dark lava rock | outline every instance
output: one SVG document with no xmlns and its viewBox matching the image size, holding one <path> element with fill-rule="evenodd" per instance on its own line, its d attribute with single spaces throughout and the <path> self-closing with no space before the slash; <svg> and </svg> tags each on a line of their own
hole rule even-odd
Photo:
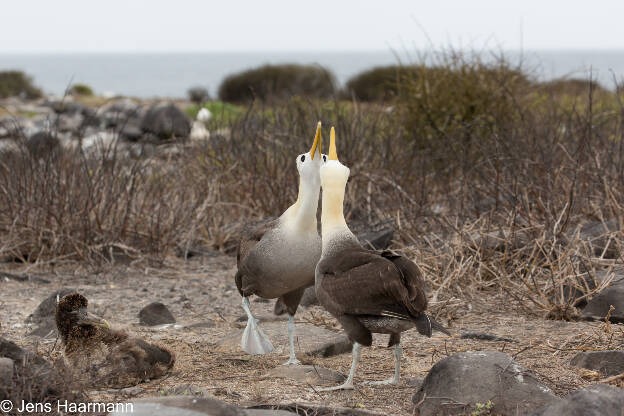
<svg viewBox="0 0 624 416">
<path fill-rule="evenodd" d="M 14 362 L 12 359 L 5 357 L 0 357 L 0 390 L 8 390 L 12 386 L 13 382 L 12 382 L 14 367 Z"/>
<path fill-rule="evenodd" d="M 44 157 L 59 151 L 60 149 L 60 142 L 56 136 L 48 132 L 42 131 L 38 131 L 30 136 L 26 142 L 26 147 L 34 156 L 39 157 Z"/>
<path fill-rule="evenodd" d="M 557 400 L 531 414 L 531 416 L 622 416 L 624 413 L 624 390 L 604 384 L 599 384 L 571 392 L 563 399 Z"/>
<path fill-rule="evenodd" d="M 493 404 L 492 412 L 495 414 L 524 415 L 535 409 L 550 403 L 556 398 L 548 387 L 544 385 L 529 371 L 522 367 L 506 354 L 496 351 L 484 351 L 482 352 L 466 352 L 454 354 L 441 360 L 432 367 L 419 389 L 412 399 L 421 416 L 446 415 L 463 415 L 475 410 L 477 403 L 485 404 L 490 400 Z"/>
<path fill-rule="evenodd" d="M 585 224 L 581 227 L 579 235 L 581 239 L 586 240 L 590 245 L 595 256 L 602 256 L 604 252 L 604 257 L 612 259 L 618 257 L 620 251 L 617 239 L 609 238 L 611 234 L 613 234 L 619 231 L 619 227 L 616 221 L 609 221 L 603 222 L 597 221 L 593 221 Z"/>
<path fill-rule="evenodd" d="M 375 231 L 358 233 L 357 237 L 359 241 L 365 248 L 369 248 L 375 250 L 383 250 L 387 248 L 390 244 L 392 240 L 395 231 L 391 228 L 387 228 L 379 231 Z"/>
<path fill-rule="evenodd" d="M 595 351 L 581 352 L 573 357 L 570 363 L 571 365 L 600 372 L 604 376 L 612 376 L 624 373 L 624 351 L 610 350 L 612 351 Z"/>
<path fill-rule="evenodd" d="M 612 305 L 615 309 L 611 314 L 610 321 L 614 323 L 624 323 L 624 275 L 616 275 L 608 288 L 604 289 L 590 300 L 582 311 L 581 318 L 587 320 L 601 320 L 605 318 Z"/>
<path fill-rule="evenodd" d="M 148 305 L 142 309 L 139 313 L 140 324 L 147 326 L 153 326 L 165 324 L 172 324 L 176 322 L 174 317 L 167 307 L 163 304 L 159 302 L 153 302 Z"/>
<path fill-rule="evenodd" d="M 191 121 L 185 113 L 174 104 L 165 102 L 165 103 L 156 104 L 149 108 L 143 118 L 141 124 L 142 130 L 146 132 L 151 133 L 164 140 L 175 138 L 188 138 L 191 128 Z"/>
<path fill-rule="evenodd" d="M 76 289 L 72 288 L 62 288 L 57 290 L 51 294 L 40 303 L 32 314 L 29 315 L 26 319 L 26 323 L 40 323 L 43 321 L 51 319 L 54 320 L 55 311 L 57 302 L 63 297 L 68 294 L 76 292 Z"/>
<path fill-rule="evenodd" d="M 305 289 L 304 293 L 300 302 L 300 305 L 306 307 L 314 305 L 319 305 L 318 299 L 317 299 L 314 286 Z"/>
<path fill-rule="evenodd" d="M 200 416 L 204 415 L 219 416 L 280 416 L 297 415 L 290 412 L 279 410 L 268 410 L 246 409 L 209 397 L 179 396 L 170 396 L 168 397 L 159 397 L 138 399 L 132 402 L 132 416 L 152 416 L 156 415 L 169 416 Z M 109 416 L 126 416 L 125 412 L 111 412 Z"/>
</svg>

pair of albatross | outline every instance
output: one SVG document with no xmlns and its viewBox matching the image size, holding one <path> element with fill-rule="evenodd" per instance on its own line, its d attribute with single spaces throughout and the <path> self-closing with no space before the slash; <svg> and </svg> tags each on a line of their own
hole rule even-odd
<svg viewBox="0 0 624 416">
<path fill-rule="evenodd" d="M 425 313 L 427 305 L 424 280 L 417 266 L 407 258 L 388 251 L 377 252 L 363 248 L 348 227 L 343 214 L 344 193 L 350 172 L 338 159 L 335 140 L 335 129 L 331 129 L 329 155 L 321 155 L 321 127 L 319 122 L 313 146 L 308 154 L 299 155 L 296 161 L 300 176 L 299 196 L 296 202 L 278 219 L 247 230 L 241 240 L 238 255 L 237 286 L 243 297 L 243 306 L 248 316 L 248 323 L 243 335 L 242 347 L 247 353 L 260 354 L 271 351 L 273 347 L 258 325 L 249 308 L 248 297 L 253 294 L 267 298 L 279 298 L 289 313 L 289 329 L 290 359 L 284 364 L 298 364 L 294 352 L 294 315 L 304 289 L 313 284 L 319 301 L 340 323 L 353 344 L 353 361 L 347 380 L 342 385 L 321 390 L 353 389 L 353 380 L 360 353 L 360 345 L 368 346 L 372 345 L 372 333 L 390 334 L 389 346 L 394 347 L 395 371 L 391 379 L 370 384 L 397 384 L 400 376 L 400 363 L 402 352 L 400 338 L 403 331 L 416 327 L 419 333 L 430 337 L 433 329 L 449 333 Z M 320 187 L 323 189 L 321 222 L 322 236 L 317 237 L 316 212 Z"/>
</svg>

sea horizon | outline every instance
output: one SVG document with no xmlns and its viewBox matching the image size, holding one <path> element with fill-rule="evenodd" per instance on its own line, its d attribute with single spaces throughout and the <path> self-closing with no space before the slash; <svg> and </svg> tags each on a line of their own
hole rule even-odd
<svg viewBox="0 0 624 416">
<path fill-rule="evenodd" d="M 198 52 L 128 52 L 35 52 L 0 53 L 0 71 L 11 70 L 21 70 L 33 78 L 34 83 L 46 93 L 61 96 L 69 85 L 77 83 L 87 84 L 99 95 L 110 96 L 121 95 L 142 98 L 184 98 L 189 87 L 200 86 L 207 88 L 215 98 L 219 85 L 226 76 L 261 65 L 290 63 L 320 65 L 332 71 L 339 86 L 343 86 L 347 80 L 358 73 L 374 67 L 399 63 L 406 64 L 418 62 L 420 56 L 432 53 L 428 51 L 398 51 L 389 49 L 365 51 L 358 50 L 334 51 L 252 51 L 248 52 L 230 51 Z M 505 50 L 485 49 L 480 52 L 486 57 L 503 54 L 513 66 L 522 62 L 522 66 L 534 79 L 542 81 L 564 77 L 588 79 L 590 75 L 606 88 L 615 89 L 614 77 L 619 81 L 624 77 L 624 49 L 577 49 Z"/>
</svg>

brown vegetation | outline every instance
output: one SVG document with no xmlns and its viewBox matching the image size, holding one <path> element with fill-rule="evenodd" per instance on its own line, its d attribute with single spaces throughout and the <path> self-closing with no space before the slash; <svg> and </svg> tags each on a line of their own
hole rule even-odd
<svg viewBox="0 0 624 416">
<path fill-rule="evenodd" d="M 36 159 L 26 151 L 0 159 L 0 255 L 22 261 L 57 262 L 75 260 L 98 263 L 123 250 L 127 255 L 160 259 L 204 246 L 229 252 L 244 221 L 278 215 L 295 199 L 297 182 L 293 158 L 308 146 L 317 121 L 336 126 L 340 158 L 352 169 L 344 210 L 350 224 L 393 222 L 399 234 L 394 248 L 406 250 L 425 269 L 436 302 L 456 296 L 467 298 L 488 291 L 503 293 L 525 310 L 568 320 L 576 316 L 570 286 L 579 288 L 581 296 L 590 296 L 596 289 L 586 283 L 599 271 L 612 266 L 613 260 L 597 254 L 578 233 L 578 227 L 588 220 L 621 222 L 624 176 L 624 149 L 622 145 L 624 110 L 619 93 L 595 92 L 593 83 L 587 83 L 586 94 L 563 100 L 544 93 L 523 71 L 501 60 L 489 64 L 477 58 L 450 53 L 442 56 L 433 69 L 422 66 L 406 83 L 390 109 L 371 103 L 311 100 L 298 97 L 250 105 L 245 113 L 214 127 L 210 142 L 199 144 L 187 143 L 176 152 L 164 151 L 151 158 L 122 159 L 113 147 L 101 155 L 70 154 Z M 616 231 L 608 236 L 619 249 L 620 234 Z"/>
</svg>

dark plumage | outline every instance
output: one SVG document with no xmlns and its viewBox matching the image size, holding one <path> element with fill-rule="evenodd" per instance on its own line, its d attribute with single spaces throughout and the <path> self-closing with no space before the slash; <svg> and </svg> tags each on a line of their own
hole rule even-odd
<svg viewBox="0 0 624 416">
<path fill-rule="evenodd" d="M 320 303 L 340 321 L 350 339 L 368 347 L 372 344 L 372 333 L 386 333 L 391 335 L 389 347 L 399 343 L 401 332 L 416 327 L 419 333 L 430 337 L 434 328 L 448 333 L 425 313 L 427 301 L 424 289 L 425 285 L 421 272 L 415 264 L 404 257 L 388 251 L 376 252 L 363 248 L 356 240 L 346 239 L 341 250 L 336 250 L 323 257 L 317 267 L 317 277 L 316 292 Z"/>
<path fill-rule="evenodd" d="M 320 173 L 323 192 L 322 201 L 322 255 L 315 272 L 315 291 L 319 301 L 341 324 L 347 335 L 353 342 L 353 361 L 349 376 L 343 385 L 323 390 L 352 389 L 354 375 L 360 353 L 360 344 L 369 347 L 372 343 L 372 333 L 390 334 L 389 346 L 394 346 L 395 372 L 393 378 L 373 384 L 395 384 L 399 382 L 401 353 L 401 333 L 414 327 L 422 334 L 430 337 L 434 328 L 449 333 L 430 318 L 425 312 L 427 305 L 424 279 L 416 264 L 404 257 L 389 251 L 372 251 L 362 247 L 347 225 L 343 213 L 344 194 L 350 170 L 339 162 L 335 142 L 335 130 L 331 128 L 329 160 L 321 166 Z"/>
<path fill-rule="evenodd" d="M 166 349 L 149 343 L 139 338 L 132 337 L 124 332 L 111 329 L 106 321 L 86 311 L 89 303 L 85 297 L 77 293 L 72 293 L 63 297 L 57 305 L 55 316 L 57 328 L 64 344 L 64 354 L 66 359 L 71 366 L 88 377 L 91 383 L 98 386 L 107 386 L 120 388 L 135 385 L 143 381 L 160 377 L 167 373 L 173 366 L 175 359 L 173 354 Z"/>
</svg>

